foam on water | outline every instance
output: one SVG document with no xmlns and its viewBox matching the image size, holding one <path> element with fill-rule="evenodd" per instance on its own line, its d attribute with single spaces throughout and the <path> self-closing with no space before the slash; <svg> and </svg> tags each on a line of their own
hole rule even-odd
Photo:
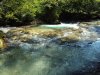
<svg viewBox="0 0 100 75">
<path fill-rule="evenodd" d="M 41 25 L 41 27 L 45 27 L 52 28 L 71 28 L 78 29 L 79 28 L 78 23 L 69 24 L 71 23 L 67 24 L 68 23 L 60 23 L 62 24 L 54 25 Z"/>
<path fill-rule="evenodd" d="M 6 33 L 10 30 L 15 28 L 17 27 L 0 27 L 0 30 L 4 32 L 5 33 Z"/>
</svg>

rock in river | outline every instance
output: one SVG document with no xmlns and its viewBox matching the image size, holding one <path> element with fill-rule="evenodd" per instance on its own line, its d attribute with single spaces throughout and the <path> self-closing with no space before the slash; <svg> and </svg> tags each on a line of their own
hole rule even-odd
<svg viewBox="0 0 100 75">
<path fill-rule="evenodd" d="M 6 45 L 5 40 L 5 38 L 4 40 L 5 36 L 5 32 L 4 34 L 1 30 L 0 33 L 0 51 L 8 46 Z"/>
</svg>

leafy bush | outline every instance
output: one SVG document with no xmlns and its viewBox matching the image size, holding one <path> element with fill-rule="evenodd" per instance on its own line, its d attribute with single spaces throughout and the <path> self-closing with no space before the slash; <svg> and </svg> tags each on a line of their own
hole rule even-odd
<svg viewBox="0 0 100 75">
<path fill-rule="evenodd" d="M 4 22 L 8 23 L 6 24 L 11 24 L 12 21 L 13 23 L 13 21 L 18 23 L 29 22 L 33 20 L 35 18 L 36 14 L 36 13 L 40 13 L 41 11 L 40 6 L 40 2 L 37 0 L 27 0 L 29 1 L 25 0 L 2 0 L 1 2 L 0 9 L 1 13 L 0 14 L 1 18 L 3 21 Z"/>
<path fill-rule="evenodd" d="M 98 7 L 97 2 L 94 0 L 67 0 L 67 4 L 66 2 L 64 8 L 63 6 L 64 9 L 62 10 L 64 10 L 71 13 L 92 13 L 96 11 L 97 11 Z M 65 8 L 66 8 L 66 9 L 65 10 Z"/>
<path fill-rule="evenodd" d="M 63 11 L 61 15 L 62 20 L 64 18 L 66 20 L 66 19 L 69 20 L 67 19 L 72 20 L 84 20 L 82 19 L 86 20 L 91 19 L 97 17 L 100 11 L 99 10 L 99 5 L 98 7 L 99 4 L 95 1 L 97 0 L 67 0 L 63 7 L 62 11 Z M 63 17 L 67 17 L 65 18 Z"/>
<path fill-rule="evenodd" d="M 59 6 L 59 2 L 60 3 L 62 2 L 58 0 L 59 1 L 49 0 L 50 1 L 46 0 L 44 2 L 43 0 L 41 4 L 42 8 L 42 12 L 39 16 L 39 18 L 47 23 L 58 23 L 60 21 L 58 21 L 60 13 L 61 13 L 61 6 Z M 38 16 L 38 15 L 37 14 L 37 16 Z"/>
<path fill-rule="evenodd" d="M 0 3 L 0 24 L 5 24 L 3 25 L 11 24 L 9 25 L 15 24 L 26 23 L 30 23 L 30 22 L 35 20 L 37 19 L 41 20 L 46 23 L 58 23 L 60 19 L 60 17 L 62 14 L 62 13 L 66 14 L 70 13 L 73 15 L 71 16 L 75 16 L 72 14 L 85 14 L 90 15 L 99 14 L 100 10 L 100 3 L 99 3 L 95 0 L 1 0 Z"/>
</svg>

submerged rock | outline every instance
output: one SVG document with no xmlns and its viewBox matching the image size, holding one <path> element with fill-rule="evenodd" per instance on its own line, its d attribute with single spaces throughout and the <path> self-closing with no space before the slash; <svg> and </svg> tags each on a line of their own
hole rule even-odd
<svg viewBox="0 0 100 75">
<path fill-rule="evenodd" d="M 34 40 L 34 44 L 35 42 L 39 42 L 40 41 L 36 39 L 41 38 L 39 39 L 43 38 L 46 39 L 51 38 L 52 39 L 56 38 L 57 39 L 56 42 L 58 39 L 63 43 L 64 42 L 71 43 L 76 42 L 80 40 L 80 35 L 82 31 L 79 29 L 70 29 L 72 28 L 65 29 L 67 28 L 63 29 L 50 29 L 46 28 L 32 27 L 34 28 L 28 27 L 30 28 L 20 28 L 12 30 L 11 30 L 7 33 L 7 37 L 13 41 L 15 41 L 16 44 L 16 41 L 26 42 L 27 41 L 28 43 L 28 40 Z"/>
<path fill-rule="evenodd" d="M 61 36 L 62 43 L 63 42 L 74 43 L 79 41 L 80 40 L 81 30 L 77 29 L 79 30 L 74 30 L 70 29 L 69 31 L 65 30 L 63 36 Z"/>
</svg>

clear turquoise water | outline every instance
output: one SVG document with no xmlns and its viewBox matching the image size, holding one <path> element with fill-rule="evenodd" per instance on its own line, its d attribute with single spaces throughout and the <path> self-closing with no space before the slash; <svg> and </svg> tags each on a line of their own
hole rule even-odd
<svg viewBox="0 0 100 75">
<path fill-rule="evenodd" d="M 11 50 L 4 53 L 0 54 L 0 75 L 75 75 L 74 73 L 81 72 L 83 72 L 81 73 L 86 72 L 92 68 L 96 67 L 95 66 L 91 61 L 86 59 L 84 56 L 84 49 L 77 47 L 69 47 L 66 45 L 59 45 L 55 43 L 50 43 L 42 46 L 39 44 L 32 44 L 32 47 L 31 48 L 28 46 L 29 44 L 18 47 L 15 47 L 17 46 L 8 49 Z"/>
<path fill-rule="evenodd" d="M 77 43 L 74 43 L 74 46 L 73 43 L 67 44 L 69 43 L 60 44 L 59 42 L 59 38 L 58 40 L 55 38 L 49 38 L 37 37 L 33 37 L 32 39 L 26 42 L 21 43 L 8 48 L 7 51 L 0 54 L 0 75 L 97 75 L 97 73 L 95 72 L 99 71 L 98 66 L 99 61 L 100 63 L 100 40 L 96 42 L 93 42 L 89 44 L 86 44 L 86 47 L 85 44 L 89 40 L 82 41 L 83 47 L 78 46 L 82 44 L 81 43 L 80 41 L 77 46 Z M 84 36 L 83 38 L 85 38 Z M 99 36 L 99 33 L 98 34 Z"/>
</svg>

